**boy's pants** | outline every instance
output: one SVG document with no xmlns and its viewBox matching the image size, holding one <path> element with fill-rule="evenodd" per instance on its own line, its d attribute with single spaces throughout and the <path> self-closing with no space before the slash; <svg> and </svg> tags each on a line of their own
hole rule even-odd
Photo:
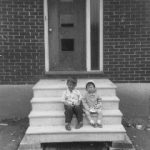
<svg viewBox="0 0 150 150">
<path fill-rule="evenodd" d="M 69 105 L 64 105 L 65 111 L 65 122 L 67 123 L 71 123 L 73 116 L 73 114 L 75 114 L 77 118 L 78 122 L 78 123 L 83 121 L 83 114 L 82 105 L 73 105 L 75 106 Z"/>
</svg>

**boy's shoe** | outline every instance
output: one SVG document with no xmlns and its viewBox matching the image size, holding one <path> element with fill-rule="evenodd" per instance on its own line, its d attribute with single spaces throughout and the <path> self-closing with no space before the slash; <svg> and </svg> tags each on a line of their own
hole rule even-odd
<svg viewBox="0 0 150 150">
<path fill-rule="evenodd" d="M 83 122 L 79 122 L 76 126 L 76 129 L 81 129 L 79 128 L 83 127 Z"/>
<path fill-rule="evenodd" d="M 90 123 L 91 126 L 95 128 L 96 126 L 96 124 L 94 123 Z"/>
<path fill-rule="evenodd" d="M 101 125 L 103 124 L 98 123 L 95 125 L 100 128 L 104 127 Z"/>
<path fill-rule="evenodd" d="M 69 123 L 65 125 L 66 130 L 71 131 L 71 127 L 70 123 Z"/>
</svg>

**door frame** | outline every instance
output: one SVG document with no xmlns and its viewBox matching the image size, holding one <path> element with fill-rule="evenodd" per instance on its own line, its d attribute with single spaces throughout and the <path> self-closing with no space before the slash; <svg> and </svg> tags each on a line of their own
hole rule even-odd
<svg viewBox="0 0 150 150">
<path fill-rule="evenodd" d="M 86 0 L 86 71 L 89 72 L 93 72 L 93 70 L 91 70 L 91 40 L 91 36 L 90 19 L 90 0 Z M 44 0 L 43 2 L 44 16 L 44 38 L 45 54 L 45 72 L 49 72 L 52 70 L 49 70 L 50 66 L 49 61 L 49 36 L 48 31 L 49 33 L 48 24 L 48 0 Z M 99 27 L 99 45 L 99 70 L 95 70 L 98 71 L 103 72 L 103 0 L 99 0 L 100 4 L 99 19 L 100 20 Z"/>
</svg>

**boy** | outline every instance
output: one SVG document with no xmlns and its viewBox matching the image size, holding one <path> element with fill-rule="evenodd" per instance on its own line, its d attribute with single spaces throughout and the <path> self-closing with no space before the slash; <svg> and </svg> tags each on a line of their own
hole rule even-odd
<svg viewBox="0 0 150 150">
<path fill-rule="evenodd" d="M 92 81 L 88 81 L 86 85 L 86 92 L 84 96 L 82 101 L 83 103 L 84 111 L 87 117 L 90 122 L 90 123 L 93 127 L 97 127 L 96 126 L 101 128 L 102 126 L 102 104 L 101 99 L 96 91 L 95 83 Z M 94 114 L 92 113 L 97 114 L 97 121 L 95 124 L 95 122 L 91 116 L 91 114 Z"/>
<path fill-rule="evenodd" d="M 77 129 L 81 128 L 83 125 L 83 114 L 81 100 L 82 98 L 80 92 L 77 90 L 75 88 L 77 84 L 77 79 L 73 78 L 68 78 L 67 83 L 67 87 L 66 92 L 65 90 L 62 96 L 62 100 L 64 104 L 65 112 L 65 121 L 66 125 L 65 126 L 66 130 L 71 130 L 71 121 L 73 117 L 73 114 L 75 114 L 77 118 L 78 124 L 77 122 L 76 129 Z"/>
</svg>

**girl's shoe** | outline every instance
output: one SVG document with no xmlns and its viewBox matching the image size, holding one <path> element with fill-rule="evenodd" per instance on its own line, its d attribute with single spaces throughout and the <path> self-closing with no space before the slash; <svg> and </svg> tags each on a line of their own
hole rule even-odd
<svg viewBox="0 0 150 150">
<path fill-rule="evenodd" d="M 65 125 L 66 130 L 71 131 L 71 127 L 70 123 L 69 123 Z"/>
<path fill-rule="evenodd" d="M 96 125 L 95 122 L 92 120 L 90 121 L 90 125 L 94 127 L 95 129 Z"/>
</svg>

